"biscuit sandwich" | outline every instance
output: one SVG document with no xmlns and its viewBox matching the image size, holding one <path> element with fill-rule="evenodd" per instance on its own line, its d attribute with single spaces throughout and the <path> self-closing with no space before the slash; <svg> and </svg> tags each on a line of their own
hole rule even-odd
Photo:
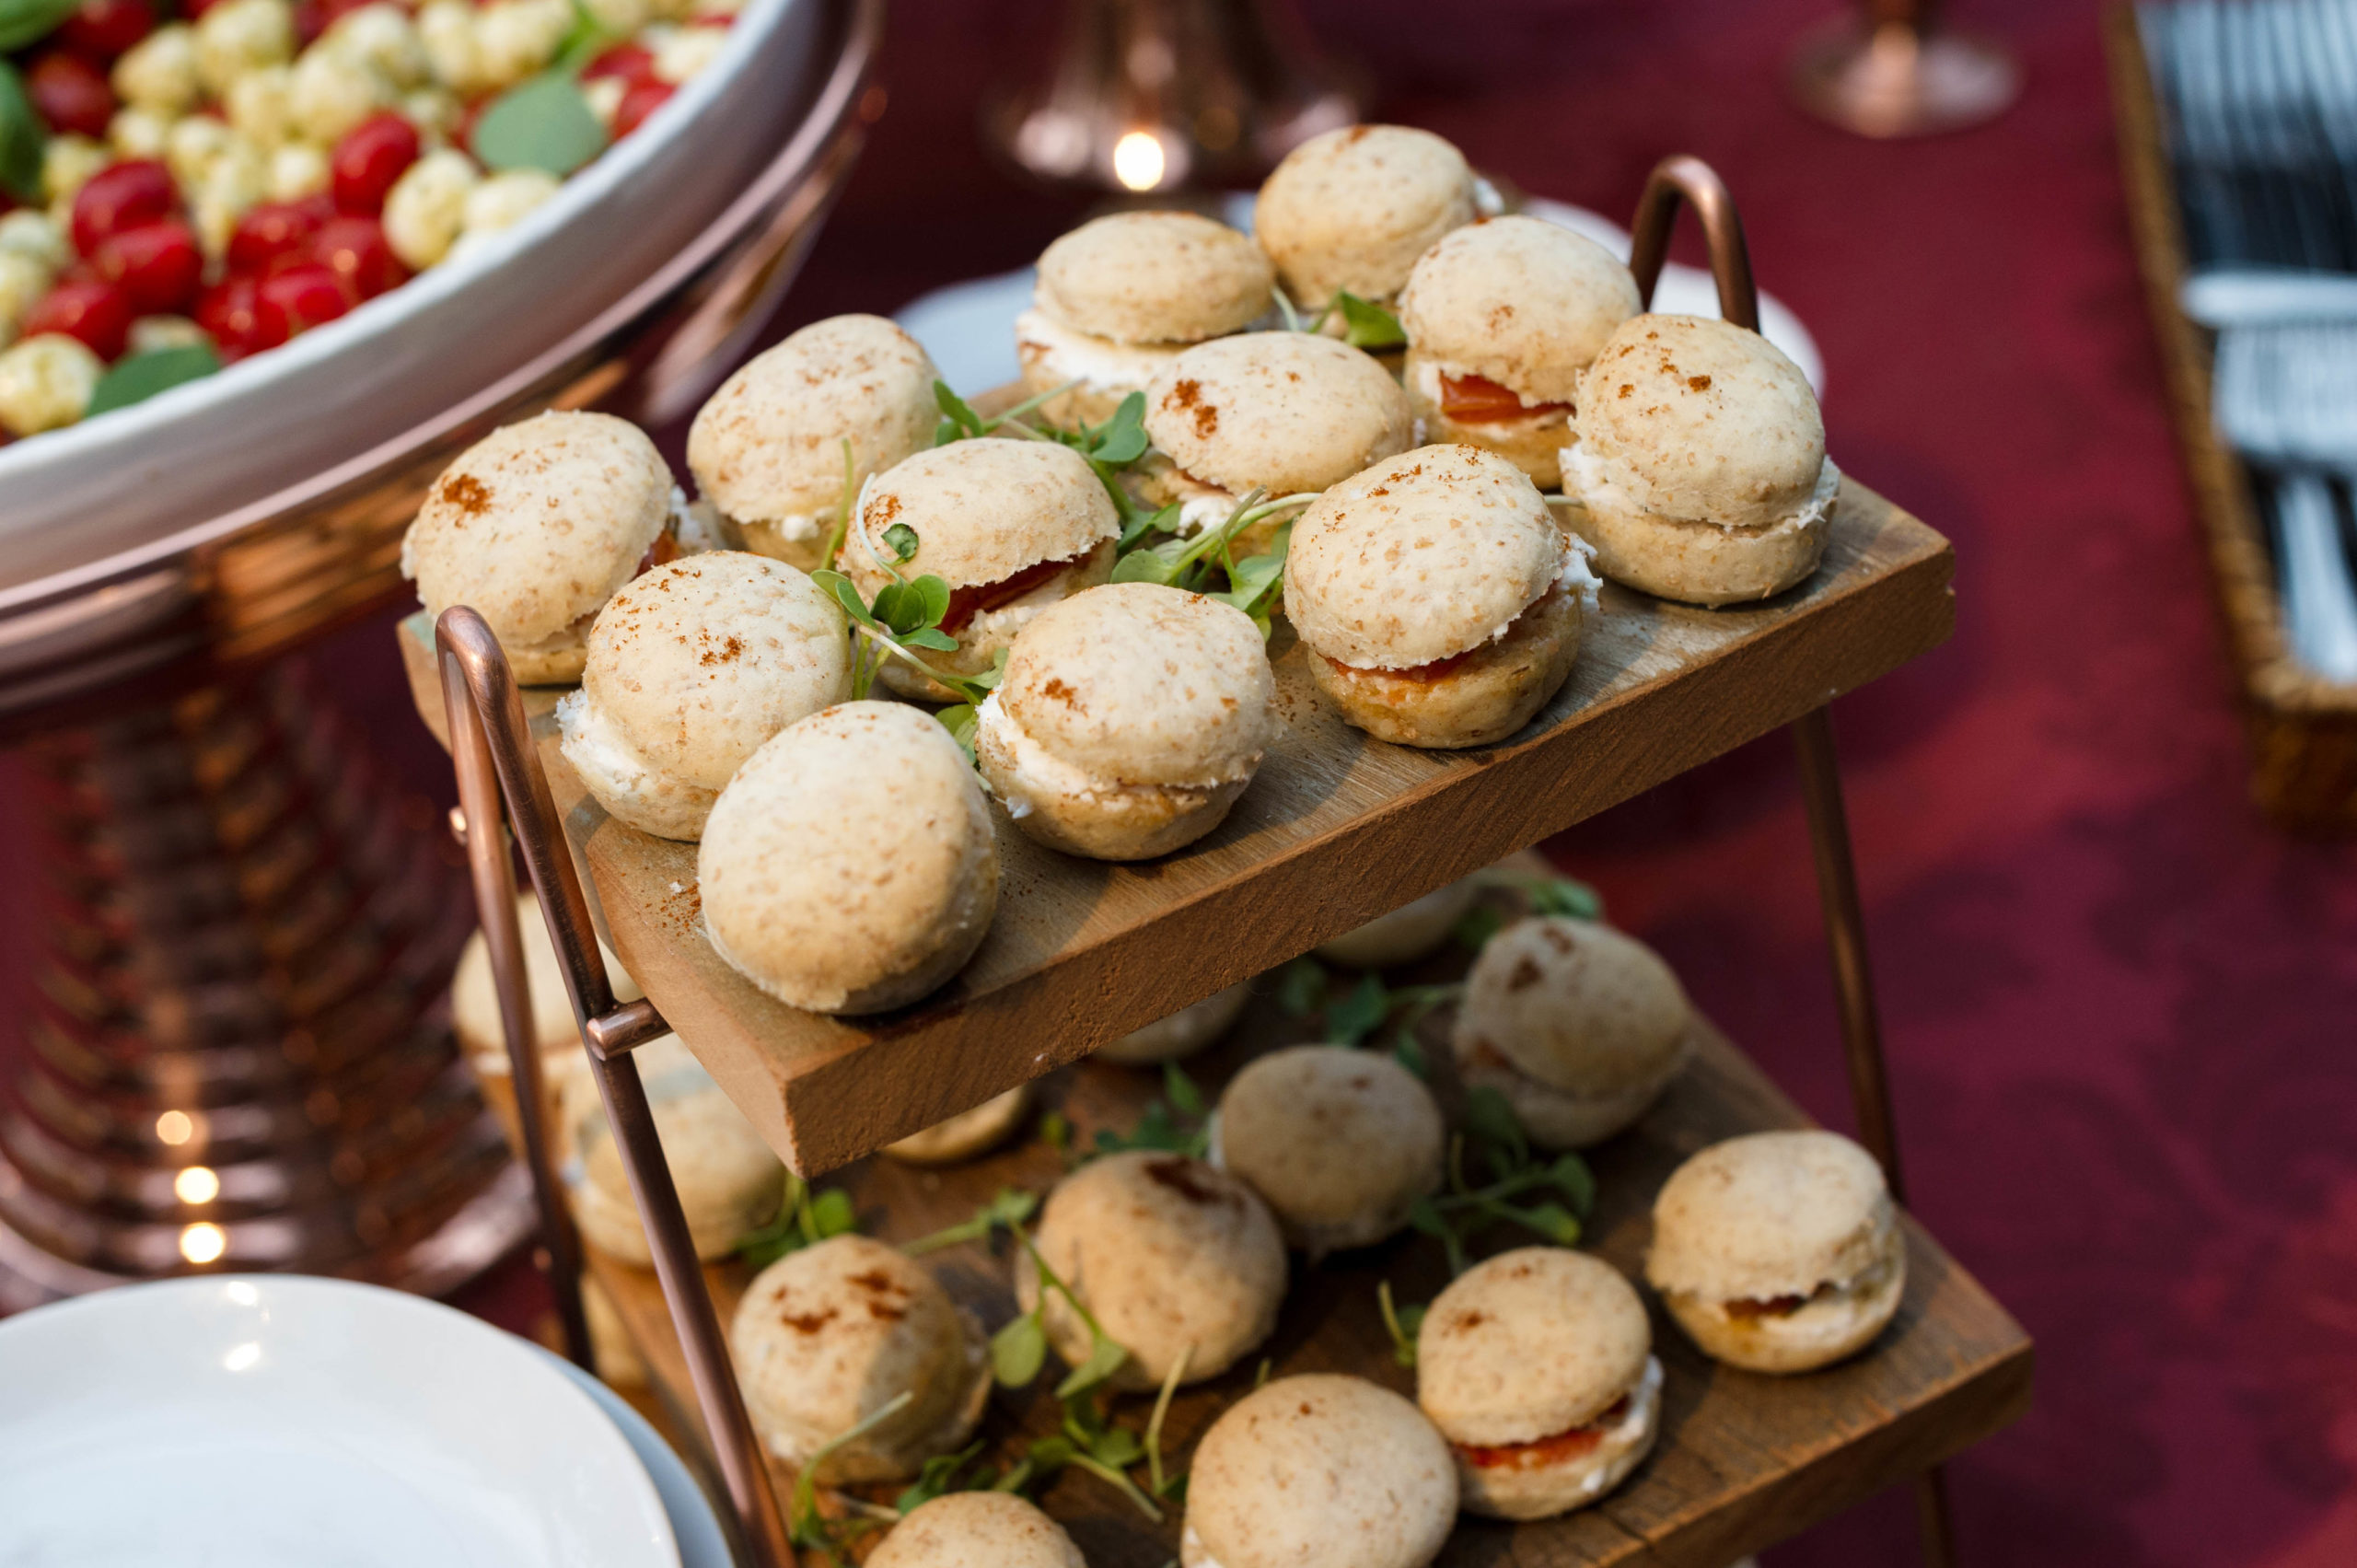
<svg viewBox="0 0 2357 1568">
<path fill-rule="evenodd" d="M 1265 253 L 1246 235 L 1201 215 L 1176 211 L 1136 211 L 1100 216 L 1061 237 L 1039 258 L 1033 306 L 1016 318 L 1016 332 L 1025 387 L 1033 397 L 1070 388 L 1039 406 L 1043 418 L 1062 425 L 1105 422 L 1130 393 L 1141 392 L 1167 364 L 1190 344 L 1243 331 L 1271 312 L 1273 270 Z"/>
<path fill-rule="evenodd" d="M 784 1167 L 772 1149 L 676 1037 L 667 1034 L 633 1051 L 653 1111 L 655 1126 L 698 1257 L 709 1261 L 725 1258 L 777 1215 L 784 1194 Z M 561 1100 L 568 1144 L 577 1151 L 577 1178 L 568 1186 L 571 1207 L 583 1237 L 615 1258 L 644 1268 L 652 1265 L 652 1251 L 594 1080 L 586 1072 L 565 1079 Z"/>
<path fill-rule="evenodd" d="M 1249 982 L 1239 982 L 1102 1046 L 1093 1053 L 1097 1060 L 1130 1066 L 1155 1065 L 1186 1058 L 1209 1047 L 1232 1028 L 1250 998 Z"/>
<path fill-rule="evenodd" d="M 991 1383 L 980 1323 L 955 1306 L 932 1273 L 895 1248 L 861 1235 L 845 1233 L 788 1254 L 756 1275 L 740 1300 L 729 1330 L 731 1351 L 753 1428 L 772 1453 L 796 1468 L 905 1394 L 908 1402 L 824 1458 L 816 1479 L 826 1485 L 905 1479 L 917 1473 L 927 1458 L 961 1448 L 978 1424 Z"/>
<path fill-rule="evenodd" d="M 1051 606 L 1110 579 L 1120 525 L 1112 499 L 1086 460 L 1070 447 L 1044 440 L 984 437 L 960 440 L 918 453 L 872 480 L 861 493 L 856 517 L 840 560 L 841 568 L 867 599 L 891 582 L 935 575 L 950 588 L 949 605 L 938 626 L 957 646 L 923 655 L 926 664 L 945 673 L 971 677 L 985 674 L 1023 627 Z M 898 694 L 926 701 L 953 702 L 954 694 L 906 661 L 890 656 L 881 668 L 882 679 Z"/>
<path fill-rule="evenodd" d="M 1377 969 L 1411 963 L 1430 955 L 1450 939 L 1455 928 L 1478 898 L 1479 888 L 1470 877 L 1446 885 L 1319 946 L 1313 951 L 1321 958 L 1356 969 Z"/>
<path fill-rule="evenodd" d="M 449 995 L 452 1026 L 463 1058 L 498 1115 L 511 1144 L 522 1158 L 521 1130 L 517 1121 L 511 1063 L 486 939 L 480 929 L 466 941 L 454 972 Z M 562 970 L 534 892 L 528 887 L 517 894 L 516 905 L 530 1006 L 529 1035 L 540 1056 L 543 1074 L 552 1098 L 564 1079 L 586 1072 L 586 1056 Z M 639 999 L 644 993 L 601 941 L 598 947 L 616 1002 Z"/>
<path fill-rule="evenodd" d="M 1086 1568 L 1084 1558 L 1064 1529 L 1029 1501 L 1004 1492 L 956 1492 L 934 1497 L 902 1516 L 865 1562 L 864 1568 Z"/>
<path fill-rule="evenodd" d="M 615 818 L 645 832 L 675 840 L 696 840 L 721 789 L 751 753 L 784 726 L 853 695 L 847 622 L 840 605 L 798 569 L 750 552 L 717 551 L 659 566 L 628 585 L 601 609 L 587 635 L 583 685 L 557 704 L 562 750 L 593 796 Z"/>
<path fill-rule="evenodd" d="M 1021 831 L 1048 847 L 1096 859 L 1129 861 L 1167 854 L 1214 830 L 1250 783 L 1274 735 L 1274 683 L 1261 633 L 1248 615 L 1224 601 L 1154 584 L 1122 583 L 1093 587 L 1045 609 L 1016 634 L 1002 681 L 979 708 L 973 747 L 980 770 Z"/>
<path fill-rule="evenodd" d="M 704 931 L 719 956 L 760 988 L 792 1006 L 836 1014 L 875 1013 L 914 1002 L 950 978 L 980 945 L 996 908 L 1000 861 L 981 785 L 948 732 L 921 710 L 886 702 L 856 702 L 828 709 L 788 726 L 753 754 L 722 792 L 706 822 L 697 861 Z"/>
<path fill-rule="evenodd" d="M 1305 1045 L 1279 1050 L 1254 1060 L 1230 1081 L 1218 1101 L 1212 1161 L 1244 1180 L 1269 1204 L 1288 1241 L 1315 1259 L 1331 1251 L 1373 1245 L 1405 1227 L 1414 1201 L 1439 1191 L 1447 1132 L 1440 1109 L 1423 1082 L 1387 1055 L 1340 1046 Z"/>
<path fill-rule="evenodd" d="M 1906 1284 L 1906 1243 L 1881 1169 L 1864 1149 L 1834 1132 L 1812 1130 L 1750 1134 L 1723 1142 L 1695 1155 L 1676 1171 L 1656 1198 L 1646 1274 L 1680 1326 L 1703 1352 L 1728 1365 L 1766 1373 L 1803 1372 L 1832 1364 L 1864 1350 L 1896 1316 Z"/>
<path fill-rule="evenodd" d="M 1451 1038 L 1454 1055 L 1463 1083 L 1494 1088 L 1507 1099 L 1534 1144 L 1551 1149 L 1583 1148 L 1617 1133 L 1641 1117 L 1683 1067 L 1690 1050 L 1693 1012 L 1673 971 L 1650 947 L 1608 925 L 1567 917 L 1547 916 L 1518 921 L 1490 938 L 1469 972 Z"/>
<path fill-rule="evenodd" d="M 881 1153 L 902 1163 L 922 1166 L 949 1166 L 977 1158 L 1007 1140 L 1019 1127 L 1032 1102 L 1032 1086 L 1027 1083 L 884 1147 Z"/>
<path fill-rule="evenodd" d="M 1373 303 L 1388 303 L 1399 293 L 1418 260 L 1446 235 L 1497 206 L 1496 195 L 1478 180 L 1456 146 L 1430 132 L 1392 125 L 1356 125 L 1314 136 L 1288 153 L 1263 183 L 1255 210 L 1254 233 L 1275 264 L 1281 285 L 1297 308 L 1319 310 L 1343 291 Z"/>
<path fill-rule="evenodd" d="M 435 482 L 403 540 L 400 565 L 432 618 L 461 603 L 477 610 L 497 637 L 517 680 L 524 685 L 562 684 L 578 679 L 586 658 L 585 637 L 593 618 L 612 595 L 635 575 L 684 505 L 666 464 L 646 435 L 625 421 L 601 413 L 555 412 L 499 428 L 460 454 Z"/>
<path fill-rule="evenodd" d="M 1714 606 L 1767 598 L 1807 579 L 1822 559 L 1840 488 L 1816 396 L 1797 366 L 1760 335 L 1713 319 L 1645 314 L 1622 323 L 1582 376 L 1570 428 L 1576 439 L 1562 455 L 1566 525 L 1596 548 L 1599 572 L 1613 581 L 1673 600 Z"/>
<path fill-rule="evenodd" d="M 753 551 L 810 571 L 825 564 L 825 544 L 840 525 L 847 484 L 845 442 L 850 447 L 849 490 L 853 494 L 870 476 L 932 445 L 939 412 L 933 389 L 939 374 L 922 346 L 891 321 L 870 314 L 832 317 L 803 328 L 736 370 L 702 406 L 691 427 L 686 457 L 702 495 Z"/>
<path fill-rule="evenodd" d="M 1636 1291 L 1615 1269 L 1593 1256 L 1558 1248 L 1530 1247 L 1491 1257 L 1457 1277 L 1429 1306 L 1417 1336 L 1417 1400 L 1451 1447 L 1466 1511 L 1519 1521 L 1545 1517 L 1593 1503 L 1617 1486 L 1650 1452 L 1658 1433 L 1664 1369 L 1651 1353 L 1650 1321 Z"/>
<path fill-rule="evenodd" d="M 1428 441 L 1473 445 L 1515 462 L 1542 490 L 1556 490 L 1580 373 L 1593 361 L 1614 330 L 1643 308 L 1628 268 L 1597 244 L 1560 226 L 1527 216 L 1511 215 L 1473 223 L 1445 237 L 1418 261 L 1399 300 L 1399 318 L 1409 344 L 1402 368 L 1403 389 Z"/>
<path fill-rule="evenodd" d="M 1502 457 L 1465 446 L 1433 446 L 1391 458 L 1334 486 L 1308 507 L 1293 532 L 1283 592 L 1285 611 L 1310 656 L 1306 664 L 1317 686 L 1347 721 L 1380 739 L 1423 748 L 1465 748 L 1503 739 L 1522 728 L 1565 682 L 1577 655 L 1584 616 L 1595 603 L 1596 580 L 1586 568 L 1584 550 L 1559 530 L 1530 479 Z"/>
</svg>

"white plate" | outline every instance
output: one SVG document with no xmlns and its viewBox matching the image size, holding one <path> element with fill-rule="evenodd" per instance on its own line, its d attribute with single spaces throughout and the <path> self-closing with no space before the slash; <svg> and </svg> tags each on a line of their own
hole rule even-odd
<svg viewBox="0 0 2357 1568">
<path fill-rule="evenodd" d="M 736 1568 L 724 1532 L 711 1503 L 679 1457 L 644 1417 L 610 1387 L 571 1363 L 552 1354 L 547 1358 L 605 1412 L 614 1423 L 648 1473 L 660 1496 L 678 1543 L 680 1568 Z"/>
<path fill-rule="evenodd" d="M 654 1483 L 613 1423 L 536 1348 L 444 1306 L 373 1286 L 290 1276 L 239 1276 L 126 1286 L 0 1322 L 0 1563 L 119 1568 L 679 1568 L 674 1537 Z"/>
</svg>

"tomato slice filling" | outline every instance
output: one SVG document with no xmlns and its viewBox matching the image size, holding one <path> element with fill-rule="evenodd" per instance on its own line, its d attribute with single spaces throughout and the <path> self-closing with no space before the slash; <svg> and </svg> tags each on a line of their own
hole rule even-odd
<svg viewBox="0 0 2357 1568">
<path fill-rule="evenodd" d="M 683 553 L 672 530 L 667 527 L 658 536 L 639 562 L 634 575 L 642 575 L 657 567 L 680 558 Z"/>
<path fill-rule="evenodd" d="M 1556 412 L 1570 412 L 1573 405 L 1568 402 L 1527 403 L 1514 391 L 1488 378 L 1472 375 L 1459 377 L 1444 374 L 1439 377 L 1441 412 L 1454 421 L 1472 423 L 1493 422 Z"/>
<path fill-rule="evenodd" d="M 1457 654 L 1422 665 L 1397 669 L 1367 669 L 1348 665 L 1329 656 L 1320 655 L 1331 668 L 1346 677 L 1381 676 L 1391 679 L 1422 683 L 1434 682 L 1449 676 L 1467 661 L 1492 645 L 1492 640 L 1486 640 Z M 1519 623 L 1522 618 L 1547 602 L 1558 589 L 1551 588 L 1517 615 L 1510 625 Z"/>
<path fill-rule="evenodd" d="M 1752 1320 L 1773 1317 L 1789 1317 L 1817 1297 L 1830 1293 L 1834 1287 L 1829 1283 L 1809 1294 L 1784 1295 L 1768 1298 L 1739 1298 L 1727 1301 L 1724 1309 L 1729 1318 L 1740 1320 Z"/>
<path fill-rule="evenodd" d="M 1477 1469 L 1534 1469 L 1583 1458 L 1600 1445 L 1606 1433 L 1625 1418 L 1631 1401 L 1625 1395 L 1590 1423 L 1527 1443 L 1495 1446 L 1457 1445 L 1457 1450 Z"/>
<path fill-rule="evenodd" d="M 1042 586 L 1058 573 L 1082 562 L 1087 552 L 1066 558 L 1039 563 L 998 582 L 953 589 L 940 628 L 953 636 L 977 616 L 1002 607 Z"/>
</svg>

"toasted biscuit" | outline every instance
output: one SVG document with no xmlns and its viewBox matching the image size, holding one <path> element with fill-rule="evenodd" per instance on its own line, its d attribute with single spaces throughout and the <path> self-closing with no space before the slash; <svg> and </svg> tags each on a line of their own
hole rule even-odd
<svg viewBox="0 0 2357 1568">
<path fill-rule="evenodd" d="M 1191 347 L 1165 367 L 1147 389 L 1145 427 L 1155 445 L 1190 478 L 1239 497 L 1258 486 L 1271 497 L 1323 490 L 1409 447 L 1412 425 L 1404 394 L 1380 365 L 1360 350 L 1316 334 L 1277 331 L 1237 334 Z"/>
<path fill-rule="evenodd" d="M 947 1166 L 979 1157 L 1006 1140 L 1019 1125 L 1031 1106 L 1032 1086 L 1026 1084 L 994 1097 L 969 1109 L 886 1146 L 881 1153 L 903 1163 L 925 1166 Z"/>
<path fill-rule="evenodd" d="M 1479 376 L 1514 392 L 1528 404 L 1570 403 L 1576 396 L 1580 373 L 1594 360 L 1615 330 L 1643 308 L 1628 268 L 1596 243 L 1558 225 L 1511 215 L 1469 225 L 1444 237 L 1420 258 L 1399 299 L 1399 319 L 1414 356 L 1452 376 Z"/>
<path fill-rule="evenodd" d="M 1440 1188 L 1446 1132 L 1439 1109 L 1422 1082 L 1387 1055 L 1339 1046 L 1306 1045 L 1283 1049 L 1255 1060 L 1231 1081 L 1220 1098 L 1213 1162 L 1242 1179 L 1270 1204 L 1288 1241 L 1317 1258 L 1328 1252 L 1371 1245 L 1405 1227 L 1412 1202 Z"/>
<path fill-rule="evenodd" d="M 633 1051 L 653 1109 L 656 1131 L 698 1257 L 710 1261 L 727 1257 L 749 1236 L 774 1218 L 784 1195 L 784 1168 L 773 1152 L 678 1040 L 665 1035 Z M 561 1098 L 566 1146 L 579 1149 L 581 1178 L 568 1191 L 574 1214 L 584 1238 L 615 1258 L 640 1267 L 650 1266 L 653 1255 L 595 1084 L 583 1073 L 564 1079 Z"/>
<path fill-rule="evenodd" d="M 934 1497 L 902 1517 L 865 1562 L 865 1568 L 1087 1568 L 1080 1551 L 1061 1526 L 1024 1498 L 994 1491 L 954 1493 Z"/>
<path fill-rule="evenodd" d="M 1231 1028 L 1249 1000 L 1249 982 L 1238 982 L 1197 1003 L 1099 1047 L 1094 1054 L 1096 1059 L 1123 1065 L 1151 1065 L 1183 1059 L 1213 1044 Z"/>
<path fill-rule="evenodd" d="M 1402 288 L 1418 259 L 1446 233 L 1472 221 L 1478 212 L 1475 177 L 1456 147 L 1428 132 L 1399 126 L 1357 125 L 1314 136 L 1286 155 L 1261 187 L 1254 218 L 1255 234 L 1276 265 L 1280 281 L 1298 307 L 1318 309 L 1341 290 L 1372 301 L 1387 302 Z"/>
<path fill-rule="evenodd" d="M 1455 927 L 1478 897 L 1478 889 L 1470 877 L 1446 885 L 1315 948 L 1318 958 L 1354 968 L 1376 969 L 1411 963 L 1434 952 L 1449 938 Z"/>
<path fill-rule="evenodd" d="M 1271 311 L 1273 273 L 1266 254 L 1247 236 L 1210 218 L 1179 211 L 1135 211 L 1100 216 L 1057 238 L 1039 258 L 1035 298 L 1039 308 L 1070 329 L 1119 344 L 1190 343 L 1240 331 Z"/>
</svg>

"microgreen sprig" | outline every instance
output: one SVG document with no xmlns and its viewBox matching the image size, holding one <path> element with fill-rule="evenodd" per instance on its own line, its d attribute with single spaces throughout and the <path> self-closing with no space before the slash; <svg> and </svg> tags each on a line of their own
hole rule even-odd
<svg viewBox="0 0 2357 1568">
<path fill-rule="evenodd" d="M 1429 1065 L 1417 1038 L 1417 1028 L 1434 1008 L 1459 998 L 1464 989 L 1462 982 L 1390 988 L 1376 972 L 1365 972 L 1346 989 L 1339 987 L 1334 977 L 1313 958 L 1306 956 L 1288 964 L 1279 974 L 1278 993 L 1281 1007 L 1294 1017 L 1320 1016 L 1327 1041 L 1346 1046 L 1360 1046 L 1392 1023 L 1390 1051 L 1399 1062 L 1420 1077 L 1429 1077 Z"/>
<path fill-rule="evenodd" d="M 1023 416 L 1082 385 L 1076 380 L 1039 394 L 993 417 L 983 416 L 942 382 L 935 382 L 935 399 L 944 416 L 936 426 L 935 444 L 939 447 L 958 440 L 1001 435 L 1020 438 L 1051 441 L 1072 447 L 1087 461 L 1106 489 L 1123 522 L 1119 550 L 1126 552 L 1149 531 L 1167 531 L 1176 508 L 1144 506 L 1120 482 L 1119 475 L 1144 457 L 1151 445 L 1144 427 L 1144 397 L 1141 391 L 1126 394 L 1110 418 L 1099 424 L 1081 424 L 1075 428 L 1033 426 Z"/>
<path fill-rule="evenodd" d="M 857 1229 L 856 1211 L 849 1194 L 838 1188 L 814 1191 L 803 1179 L 790 1171 L 784 1177 L 784 1196 L 778 1215 L 768 1225 L 748 1236 L 738 1245 L 737 1253 L 751 1267 L 759 1271 L 789 1253 Z"/>
<path fill-rule="evenodd" d="M 1002 1187 L 972 1217 L 901 1246 L 901 1250 L 909 1256 L 920 1256 L 955 1245 L 987 1242 L 995 1230 L 1003 1226 L 1010 1229 L 1027 1223 L 1039 1207 L 1039 1195 L 1021 1189 Z"/>
<path fill-rule="evenodd" d="M 1412 1227 L 1442 1241 L 1452 1273 L 1462 1273 L 1468 1262 L 1466 1247 L 1472 1237 L 1499 1222 L 1515 1224 L 1562 1246 L 1575 1246 L 1583 1234 L 1582 1222 L 1593 1210 L 1596 1189 L 1592 1172 L 1577 1153 L 1564 1153 L 1548 1160 L 1534 1153 L 1509 1101 L 1494 1087 L 1478 1085 L 1467 1092 L 1464 1132 L 1450 1140 L 1446 1189 L 1439 1195 L 1418 1198 L 1410 1212 Z M 1469 1146 L 1487 1169 L 1489 1180 L 1476 1187 L 1465 1172 Z M 1550 1192 L 1555 1194 L 1532 1204 L 1515 1201 Z"/>
<path fill-rule="evenodd" d="M 1426 1306 L 1414 1304 L 1395 1307 L 1389 1281 L 1386 1280 L 1378 1283 L 1377 1298 L 1381 1319 L 1392 1342 L 1394 1358 L 1400 1367 L 1414 1368 L 1418 1362 L 1418 1336 L 1427 1311 Z"/>
<path fill-rule="evenodd" d="M 1493 866 L 1476 873 L 1474 878 L 1478 887 L 1512 891 L 1519 896 L 1532 915 L 1558 916 L 1601 922 L 1605 913 L 1601 898 L 1592 886 L 1571 877 Z M 1483 903 L 1469 909 L 1454 928 L 1454 936 L 1461 945 L 1478 950 L 1506 923 L 1504 917 L 1492 904 Z"/>
<path fill-rule="evenodd" d="M 819 1446 L 800 1467 L 790 1498 L 788 1525 L 790 1541 L 795 1548 L 814 1551 L 831 1568 L 840 1563 L 840 1552 L 850 1540 L 878 1527 L 878 1520 L 864 1517 L 830 1521 L 819 1510 L 817 1476 L 823 1463 L 840 1449 L 871 1431 L 911 1403 L 913 1390 L 904 1390 L 849 1428 Z"/>
<path fill-rule="evenodd" d="M 1192 536 L 1175 536 L 1155 545 L 1139 547 L 1121 558 L 1112 574 L 1114 582 L 1144 581 L 1201 592 L 1209 585 L 1214 566 L 1228 575 L 1232 601 L 1245 609 L 1244 599 L 1263 600 L 1271 595 L 1283 569 L 1283 551 L 1237 563 L 1231 552 L 1235 540 L 1256 524 L 1277 514 L 1304 507 L 1318 498 L 1318 493 L 1298 493 L 1273 499 L 1265 499 L 1265 491 L 1256 488 L 1239 500 L 1226 519 Z"/>
<path fill-rule="evenodd" d="M 1272 291 L 1282 318 L 1287 331 L 1318 332 L 1339 309 L 1344 321 L 1344 343 L 1364 349 L 1386 349 L 1405 345 L 1407 337 L 1395 313 L 1387 308 L 1346 291 L 1338 291 L 1328 305 L 1312 316 L 1305 317 L 1281 287 Z"/>
<path fill-rule="evenodd" d="M 1208 1104 L 1201 1089 L 1176 1062 L 1163 1063 L 1164 1095 L 1148 1104 L 1135 1126 L 1127 1132 L 1103 1128 L 1096 1134 L 1094 1155 L 1103 1155 L 1130 1150 L 1174 1153 L 1191 1158 L 1203 1158 L 1209 1145 Z"/>
</svg>

